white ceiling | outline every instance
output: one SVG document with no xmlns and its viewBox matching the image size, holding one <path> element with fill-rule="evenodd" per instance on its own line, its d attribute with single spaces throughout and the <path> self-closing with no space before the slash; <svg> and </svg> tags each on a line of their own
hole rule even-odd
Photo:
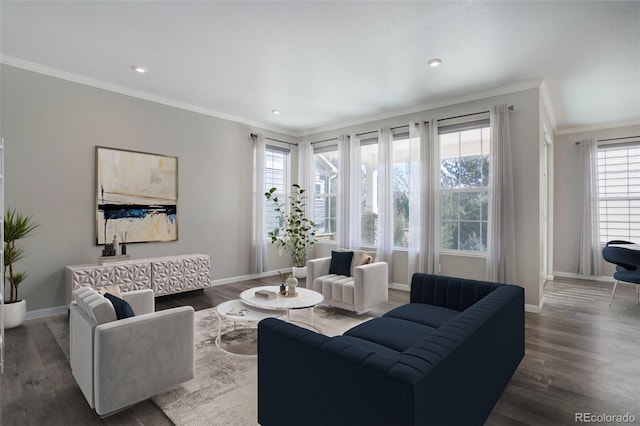
<svg viewBox="0 0 640 426">
<path fill-rule="evenodd" d="M 170 103 L 203 112 L 297 135 L 437 105 L 478 93 L 495 93 L 495 89 L 545 81 L 557 129 L 640 121 L 640 2 L 195 2 L 181 1 L 163 2 L 87 1 L 83 2 L 33 1 L 0 1 L 2 62 Z M 149 67 L 149 73 L 141 76 L 130 69 L 134 63 Z M 444 63 L 439 69 L 429 69 L 427 60 L 441 57 Z M 277 116 L 270 113 L 274 108 L 283 111 Z"/>
</svg>

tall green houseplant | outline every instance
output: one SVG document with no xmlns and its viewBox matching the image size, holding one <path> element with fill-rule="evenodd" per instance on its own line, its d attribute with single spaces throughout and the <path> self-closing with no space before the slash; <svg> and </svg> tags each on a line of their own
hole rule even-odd
<svg viewBox="0 0 640 426">
<path fill-rule="evenodd" d="M 274 210 L 278 216 L 280 226 L 269 232 L 268 233 L 272 243 L 290 253 L 293 263 L 295 267 L 305 267 L 308 249 L 315 244 L 316 224 L 304 216 L 304 208 L 306 204 L 306 199 L 305 190 L 300 188 L 299 184 L 293 184 L 291 194 L 287 200 L 283 200 L 276 195 L 277 188 L 273 187 L 265 194 L 266 199 L 273 202 Z"/>
<path fill-rule="evenodd" d="M 27 276 L 27 272 L 19 272 L 15 270 L 14 264 L 25 256 L 25 251 L 23 247 L 16 246 L 16 241 L 26 237 L 40 225 L 35 222 L 31 216 L 24 216 L 15 210 L 9 209 L 6 214 L 4 225 L 4 241 L 5 247 L 4 256 L 5 276 L 4 275 L 5 295 L 7 282 L 10 284 L 10 295 L 8 303 L 18 302 L 18 288 L 20 284 Z"/>
</svg>

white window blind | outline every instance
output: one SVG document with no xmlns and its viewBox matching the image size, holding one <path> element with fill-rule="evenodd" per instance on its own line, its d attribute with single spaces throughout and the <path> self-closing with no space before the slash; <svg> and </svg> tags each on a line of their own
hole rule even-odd
<svg viewBox="0 0 640 426">
<path fill-rule="evenodd" d="M 623 240 L 640 242 L 640 139 L 634 143 L 600 146 L 598 150 L 598 178 L 600 229 L 600 243 L 605 243 L 612 240 Z"/>
</svg>

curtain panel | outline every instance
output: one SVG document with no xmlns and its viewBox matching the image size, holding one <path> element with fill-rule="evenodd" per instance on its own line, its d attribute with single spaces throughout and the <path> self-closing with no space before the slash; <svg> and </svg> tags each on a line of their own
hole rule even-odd
<svg viewBox="0 0 640 426">
<path fill-rule="evenodd" d="M 349 223 L 349 213 L 351 205 L 350 198 L 350 170 L 352 167 L 350 160 L 350 146 L 348 136 L 343 134 L 338 136 L 339 175 L 338 180 L 337 214 L 336 221 L 336 242 L 338 247 L 343 248 L 348 248 L 349 242 L 349 229 L 352 224 Z"/>
<path fill-rule="evenodd" d="M 360 248 L 361 240 L 362 216 L 362 207 L 361 202 L 362 198 L 361 173 L 361 163 L 360 140 L 354 133 L 349 138 L 349 156 L 350 160 L 349 177 L 349 199 L 346 200 L 349 204 L 348 221 L 348 238 L 345 247 L 351 250 L 355 250 Z"/>
<path fill-rule="evenodd" d="M 581 165 L 581 177 L 580 200 L 581 211 L 579 219 L 580 225 L 580 234 L 577 272 L 581 275 L 585 275 L 600 276 L 599 212 L 598 169 L 597 161 L 598 153 L 598 146 L 595 139 L 581 140 L 579 145 Z"/>
<path fill-rule="evenodd" d="M 423 239 L 421 222 L 422 212 L 422 180 L 423 169 L 428 169 L 421 164 L 421 152 L 423 148 L 421 144 L 421 129 L 416 122 L 409 122 L 409 135 L 408 194 L 409 206 L 408 241 L 407 254 L 408 258 L 407 267 L 407 275 L 410 280 L 414 273 L 422 271 L 421 262 L 421 243 Z"/>
<path fill-rule="evenodd" d="M 297 182 L 300 187 L 305 190 L 305 194 L 307 197 L 305 205 L 303 210 L 305 215 L 309 220 L 314 221 L 314 211 L 313 207 L 314 203 L 315 167 L 314 160 L 313 147 L 308 140 L 298 143 L 298 177 Z"/>
<path fill-rule="evenodd" d="M 506 104 L 490 107 L 490 155 L 488 221 L 486 273 L 487 281 L 505 283 L 516 283 L 516 260 L 514 197 L 509 116 L 509 110 Z"/>
<path fill-rule="evenodd" d="M 261 273 L 266 271 L 266 243 L 265 220 L 265 199 L 264 195 L 265 189 L 265 159 L 266 139 L 263 133 L 258 133 L 253 139 L 253 184 L 252 215 L 252 239 L 251 262 L 250 269 L 252 273 Z"/>
<path fill-rule="evenodd" d="M 421 272 L 432 274 L 439 274 L 440 234 L 440 196 L 439 192 L 440 182 L 440 153 L 436 122 L 433 120 L 428 123 L 420 122 L 420 161 L 422 165 L 422 181 L 420 202 L 421 206 L 420 233 L 420 260 Z"/>
<path fill-rule="evenodd" d="M 393 268 L 392 259 L 394 244 L 394 220 L 393 185 L 393 157 L 392 134 L 389 127 L 385 127 L 378 130 L 378 239 L 377 256 L 379 260 L 388 262 L 389 280 L 392 281 L 393 273 Z"/>
</svg>

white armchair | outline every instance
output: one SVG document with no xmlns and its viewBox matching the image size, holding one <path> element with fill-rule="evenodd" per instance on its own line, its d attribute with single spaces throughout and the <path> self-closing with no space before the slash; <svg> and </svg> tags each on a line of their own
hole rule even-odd
<svg viewBox="0 0 640 426">
<path fill-rule="evenodd" d="M 359 314 L 369 311 L 388 300 L 388 266 L 386 262 L 376 262 L 359 266 L 352 266 L 353 276 L 329 274 L 331 257 L 326 257 L 307 261 L 307 288 L 323 293 L 324 303 L 355 312 Z M 354 263 L 362 252 L 355 250 L 353 258 Z"/>
<path fill-rule="evenodd" d="M 70 361 L 73 375 L 89 404 L 101 416 L 112 414 L 126 407 L 144 400 L 160 392 L 194 378 L 194 309 L 189 306 L 154 312 L 154 295 L 151 289 L 133 291 L 123 294 L 123 299 L 129 303 L 137 316 L 118 320 L 112 304 L 92 288 L 84 287 L 73 291 L 75 301 L 70 307 Z"/>
</svg>

